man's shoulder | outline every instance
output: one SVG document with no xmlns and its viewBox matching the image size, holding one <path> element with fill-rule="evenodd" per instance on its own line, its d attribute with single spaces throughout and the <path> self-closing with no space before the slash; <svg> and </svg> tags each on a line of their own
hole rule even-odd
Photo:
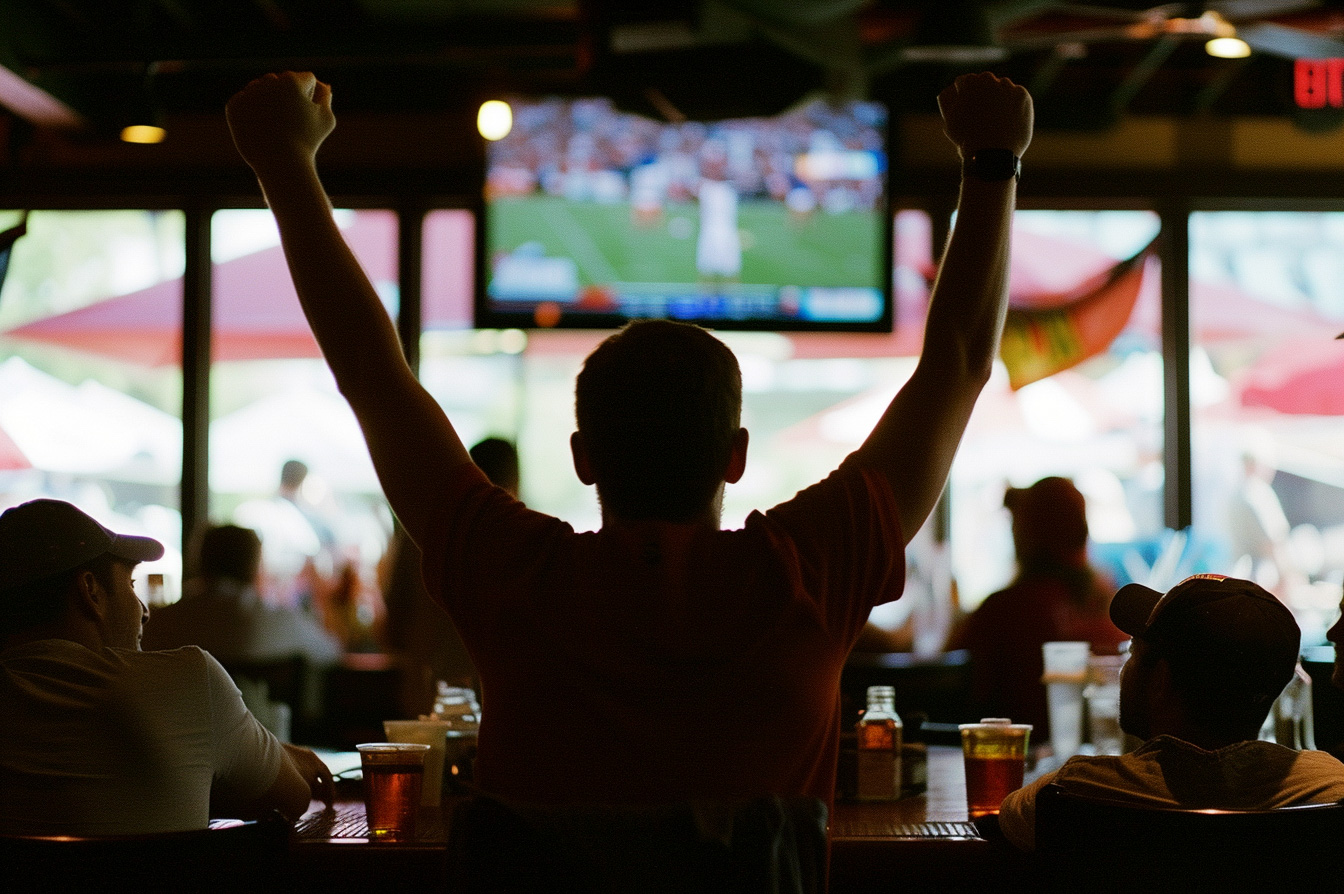
<svg viewBox="0 0 1344 894">
<path fill-rule="evenodd" d="M 767 517 L 790 511 L 828 507 L 841 503 L 857 506 L 867 504 L 894 511 L 894 499 L 889 482 L 882 473 L 865 465 L 856 454 L 851 454 L 835 469 L 820 480 L 808 485 L 791 497 L 768 510 Z"/>
<path fill-rule="evenodd" d="M 195 645 L 185 645 L 179 647 L 146 650 L 134 649 L 108 648 L 104 650 L 119 661 L 131 666 L 168 669 L 175 668 L 202 667 L 216 662 L 208 652 Z"/>
</svg>

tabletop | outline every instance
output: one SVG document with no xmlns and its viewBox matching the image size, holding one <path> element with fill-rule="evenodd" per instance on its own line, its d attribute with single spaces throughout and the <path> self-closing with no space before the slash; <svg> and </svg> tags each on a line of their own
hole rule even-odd
<svg viewBox="0 0 1344 894">
<path fill-rule="evenodd" d="M 948 890 L 984 877 L 985 872 L 1003 873 L 1012 859 L 1002 845 L 977 836 L 967 820 L 964 773 L 960 748 L 931 745 L 928 750 L 928 790 L 891 802 L 837 802 L 830 818 L 831 892 L 891 891 L 894 880 L 899 880 L 903 891 Z M 344 786 L 335 811 L 326 811 L 318 801 L 297 825 L 292 855 L 300 878 L 307 883 L 298 890 L 322 890 L 324 894 L 361 888 L 374 877 L 380 886 L 418 877 L 423 885 L 424 873 L 444 871 L 448 830 L 446 808 L 422 808 L 415 840 L 407 842 L 370 842 L 365 836 L 363 805 L 356 786 Z"/>
</svg>

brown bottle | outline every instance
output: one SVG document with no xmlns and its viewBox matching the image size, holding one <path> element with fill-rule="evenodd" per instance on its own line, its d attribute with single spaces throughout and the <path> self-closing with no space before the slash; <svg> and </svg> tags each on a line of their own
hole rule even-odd
<svg viewBox="0 0 1344 894">
<path fill-rule="evenodd" d="M 867 709 L 857 725 L 857 754 L 856 795 L 859 800 L 872 801 L 897 800 L 901 792 L 901 755 L 903 735 L 903 725 L 894 707 L 894 688 L 890 686 L 872 686 L 867 689 Z"/>
</svg>

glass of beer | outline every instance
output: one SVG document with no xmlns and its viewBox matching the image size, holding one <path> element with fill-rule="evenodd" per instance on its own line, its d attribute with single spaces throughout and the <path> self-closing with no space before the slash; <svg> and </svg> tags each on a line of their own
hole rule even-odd
<svg viewBox="0 0 1344 894">
<path fill-rule="evenodd" d="M 421 804 L 424 778 L 425 758 L 431 746 L 411 743 L 370 743 L 356 745 L 360 754 L 363 774 L 367 822 L 372 840 L 407 841 L 414 839 L 417 814 Z"/>
<path fill-rule="evenodd" d="M 1003 798 L 1010 792 L 1022 787 L 1028 739 L 1032 726 L 1028 724 L 1014 724 L 1005 718 L 985 718 L 978 723 L 960 725 L 965 769 L 968 811 L 971 819 L 998 813 Z"/>
</svg>

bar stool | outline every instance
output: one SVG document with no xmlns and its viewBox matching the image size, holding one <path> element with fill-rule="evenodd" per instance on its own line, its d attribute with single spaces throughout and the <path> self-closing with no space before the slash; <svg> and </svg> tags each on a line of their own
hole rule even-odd
<svg viewBox="0 0 1344 894">
<path fill-rule="evenodd" d="M 1231 810 L 1160 808 L 1079 796 L 1051 783 L 1038 792 L 1036 804 L 1036 856 L 1040 872 L 1049 882 L 1045 890 L 1103 892 L 1191 892 L 1344 891 L 1344 877 L 1335 856 L 1344 837 L 1344 801 L 1260 810 Z"/>
<path fill-rule="evenodd" d="M 0 877 L 8 890 L 31 892 L 64 892 L 84 890 L 127 890 L 142 894 L 175 894 L 186 891 L 222 894 L 226 892 L 279 893 L 286 889 L 289 823 L 277 814 L 267 818 L 214 829 L 143 835 L 83 837 L 63 836 L 0 836 Z"/>
</svg>

